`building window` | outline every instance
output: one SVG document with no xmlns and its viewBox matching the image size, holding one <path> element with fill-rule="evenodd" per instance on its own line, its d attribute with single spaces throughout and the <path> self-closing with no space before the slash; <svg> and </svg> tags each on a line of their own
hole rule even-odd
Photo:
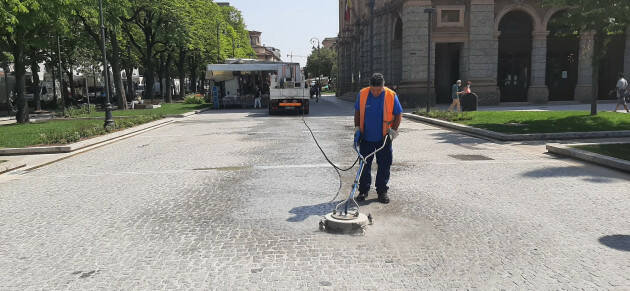
<svg viewBox="0 0 630 291">
<path fill-rule="evenodd" d="M 459 10 L 442 10 L 441 13 L 441 19 L 442 23 L 458 23 L 460 20 L 460 14 Z"/>
<path fill-rule="evenodd" d="M 455 5 L 451 6 L 440 6 L 436 7 L 438 19 L 437 20 L 437 27 L 464 27 L 464 18 L 465 6 L 461 5 L 462 6 Z"/>
</svg>

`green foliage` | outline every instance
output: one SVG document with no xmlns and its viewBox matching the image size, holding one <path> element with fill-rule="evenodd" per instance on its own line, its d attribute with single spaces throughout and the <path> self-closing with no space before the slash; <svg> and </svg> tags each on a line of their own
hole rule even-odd
<svg viewBox="0 0 630 291">
<path fill-rule="evenodd" d="M 337 55 L 335 51 L 331 49 L 321 48 L 320 49 L 314 48 L 312 52 L 309 56 L 307 60 L 307 64 L 306 69 L 308 73 L 309 77 L 315 77 L 321 75 L 330 77 L 334 77 L 336 75 L 337 61 Z"/>
<path fill-rule="evenodd" d="M 580 31 L 580 32 L 592 30 L 601 34 L 606 34 L 623 32 L 630 23 L 630 1 L 608 0 L 542 0 L 543 6 L 565 8 L 564 13 L 565 19 L 564 24 L 573 31 Z"/>
<path fill-rule="evenodd" d="M 428 114 L 425 110 L 420 110 L 413 113 L 422 116 L 439 119 L 451 122 L 466 120 L 470 120 L 473 118 L 466 112 L 460 112 L 462 113 L 437 110 L 431 110 Z"/>
<path fill-rule="evenodd" d="M 88 105 L 86 104 L 80 107 L 71 107 L 67 108 L 65 113 L 65 117 L 70 117 L 70 118 L 74 117 L 78 117 L 86 115 L 92 112 L 96 112 L 96 105 L 92 104 Z"/>
<path fill-rule="evenodd" d="M 127 119 L 120 119 L 116 121 L 114 127 L 110 128 L 106 130 L 102 125 L 102 120 L 99 120 L 98 124 L 92 124 L 92 122 L 82 124 L 74 128 L 60 127 L 50 129 L 41 133 L 39 141 L 42 144 L 65 144 L 77 142 L 83 139 L 105 134 L 110 132 L 128 128 L 155 120 L 161 118 L 158 116 L 149 115 L 145 116 L 141 116 Z"/>
<path fill-rule="evenodd" d="M 600 145 L 595 145 L 573 146 L 575 148 L 592 152 L 612 157 L 625 160 L 630 161 L 630 144 L 598 144 Z"/>
<path fill-rule="evenodd" d="M 189 95 L 185 97 L 184 102 L 186 104 L 204 104 L 205 102 L 204 98 L 202 96 L 198 95 Z"/>
<path fill-rule="evenodd" d="M 475 112 L 464 112 L 460 118 L 458 113 L 451 113 L 433 112 L 428 116 L 471 126 L 504 133 L 519 134 L 526 133 L 582 132 L 605 131 L 630 130 L 630 115 L 611 112 L 601 112 L 597 115 L 591 115 L 585 111 L 543 111 L 539 112 L 531 111 L 479 111 Z M 415 114 L 427 115 L 424 112 L 420 112 Z"/>
</svg>

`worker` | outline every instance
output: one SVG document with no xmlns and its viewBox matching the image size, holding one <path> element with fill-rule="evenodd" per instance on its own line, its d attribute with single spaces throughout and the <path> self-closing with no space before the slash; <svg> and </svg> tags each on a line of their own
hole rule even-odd
<svg viewBox="0 0 630 291">
<path fill-rule="evenodd" d="M 354 121 L 355 127 L 355 144 L 359 142 L 361 155 L 366 156 L 378 149 L 386 142 L 385 147 L 375 154 L 378 166 L 378 170 L 375 184 L 379 202 L 386 204 L 390 202 L 388 195 L 388 184 L 393 155 L 392 142 L 398 135 L 398 129 L 401 122 L 403 110 L 396 93 L 390 89 L 384 87 L 385 83 L 383 74 L 376 73 L 371 77 L 370 86 L 361 90 L 356 100 Z M 371 166 L 374 156 L 367 160 L 359 182 L 359 194 L 356 199 L 363 202 L 367 197 L 371 186 Z M 383 140 L 387 137 L 387 141 Z"/>
</svg>

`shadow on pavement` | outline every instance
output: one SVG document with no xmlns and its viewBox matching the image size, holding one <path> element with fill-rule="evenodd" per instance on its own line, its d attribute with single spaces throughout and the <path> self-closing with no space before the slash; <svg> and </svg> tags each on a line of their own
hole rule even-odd
<svg viewBox="0 0 630 291">
<path fill-rule="evenodd" d="M 453 132 L 447 131 L 445 132 L 438 132 L 430 134 L 433 137 L 437 139 L 439 143 L 445 143 L 459 145 L 464 145 L 471 146 L 490 143 L 496 143 L 482 138 L 466 135 L 465 133 L 457 132 Z"/>
<path fill-rule="evenodd" d="M 334 202 L 330 202 L 313 205 L 295 207 L 288 212 L 295 215 L 287 219 L 288 222 L 300 222 L 306 219 L 311 216 L 323 216 L 331 212 L 336 205 L 341 202 L 339 200 Z M 377 197 L 372 199 L 368 199 L 364 201 L 358 202 L 361 207 L 369 205 L 373 203 L 379 203 Z"/>
<path fill-rule="evenodd" d="M 295 207 L 288 212 L 294 215 L 294 216 L 287 219 L 288 222 L 299 222 L 303 221 L 311 216 L 323 216 L 328 213 L 331 212 L 335 205 L 335 202 L 328 202 L 319 204 Z"/>
<path fill-rule="evenodd" d="M 630 235 L 607 235 L 609 236 L 604 236 L 600 238 L 599 237 L 599 242 L 604 245 L 610 248 L 616 249 L 617 250 L 630 252 Z"/>
<path fill-rule="evenodd" d="M 567 167 L 550 167 L 529 171 L 522 174 L 522 176 L 530 178 L 550 178 L 567 177 L 582 178 L 584 181 L 596 183 L 609 183 L 613 182 L 613 179 L 628 179 L 624 176 L 611 170 L 602 169 L 595 172 L 591 171 L 584 166 L 569 166 Z M 610 174 L 607 176 L 603 176 L 604 173 Z"/>
</svg>

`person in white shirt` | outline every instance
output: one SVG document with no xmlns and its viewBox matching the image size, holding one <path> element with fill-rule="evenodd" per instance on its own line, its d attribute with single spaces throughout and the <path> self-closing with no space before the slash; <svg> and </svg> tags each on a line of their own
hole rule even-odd
<svg viewBox="0 0 630 291">
<path fill-rule="evenodd" d="M 623 73 L 619 73 L 619 79 L 616 86 L 617 96 L 617 104 L 615 109 L 615 113 L 618 109 L 622 104 L 624 108 L 629 114 L 630 112 L 626 100 L 626 95 L 629 93 L 627 92 L 628 86 L 628 82 L 624 77 Z"/>
</svg>

